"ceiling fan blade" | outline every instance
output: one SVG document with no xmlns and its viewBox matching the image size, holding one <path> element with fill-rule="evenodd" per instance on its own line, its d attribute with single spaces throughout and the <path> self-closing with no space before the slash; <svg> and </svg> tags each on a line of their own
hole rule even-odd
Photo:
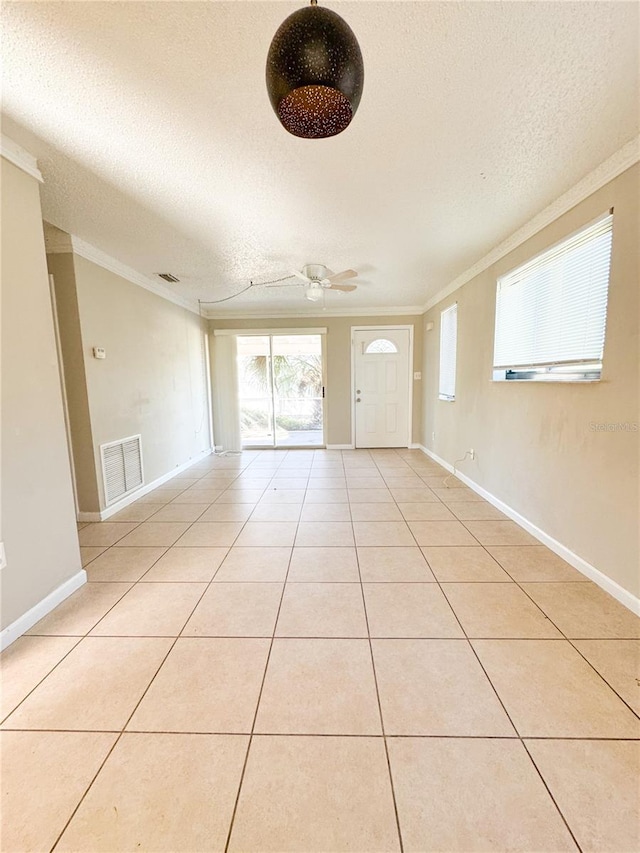
<svg viewBox="0 0 640 853">
<path fill-rule="evenodd" d="M 349 285 L 331 284 L 327 289 L 335 290 L 345 292 L 351 292 L 357 289 L 357 285 Z"/>
<path fill-rule="evenodd" d="M 305 283 L 308 284 L 310 283 L 311 279 L 309 278 L 303 273 L 297 270 L 292 270 L 292 275 L 294 275 Z"/>
<path fill-rule="evenodd" d="M 325 280 L 324 278 L 323 283 L 328 282 L 331 284 L 342 281 L 352 278 L 356 277 L 359 275 L 355 270 L 349 269 L 335 274 L 329 275 Z"/>
</svg>

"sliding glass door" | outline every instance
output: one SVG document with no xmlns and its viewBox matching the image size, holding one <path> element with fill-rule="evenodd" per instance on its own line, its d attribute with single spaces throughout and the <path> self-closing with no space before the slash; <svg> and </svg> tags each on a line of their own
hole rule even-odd
<svg viewBox="0 0 640 853">
<path fill-rule="evenodd" d="M 238 367 L 238 380 L 241 432 L 243 447 L 302 447 L 323 445 L 323 408 L 324 396 L 322 334 L 297 335 L 250 335 L 237 337 Z"/>
</svg>

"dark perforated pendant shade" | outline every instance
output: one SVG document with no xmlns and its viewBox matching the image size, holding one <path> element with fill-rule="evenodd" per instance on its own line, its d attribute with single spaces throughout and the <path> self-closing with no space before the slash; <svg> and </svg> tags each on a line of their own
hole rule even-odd
<svg viewBox="0 0 640 853">
<path fill-rule="evenodd" d="M 291 14 L 278 29 L 271 43 L 266 63 L 266 82 L 271 104 L 282 125 L 293 135 L 305 138 L 324 138 L 339 134 L 349 125 L 358 107 L 363 89 L 364 71 L 361 51 L 353 31 L 341 17 L 331 10 L 313 4 Z"/>
</svg>

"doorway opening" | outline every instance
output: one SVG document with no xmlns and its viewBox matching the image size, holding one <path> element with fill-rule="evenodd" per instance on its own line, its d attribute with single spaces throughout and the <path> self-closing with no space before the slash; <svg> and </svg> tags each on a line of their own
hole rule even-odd
<svg viewBox="0 0 640 853">
<path fill-rule="evenodd" d="M 237 335 L 237 360 L 241 439 L 243 448 L 278 447 L 324 447 L 324 401 L 323 334 L 300 335 Z"/>
</svg>

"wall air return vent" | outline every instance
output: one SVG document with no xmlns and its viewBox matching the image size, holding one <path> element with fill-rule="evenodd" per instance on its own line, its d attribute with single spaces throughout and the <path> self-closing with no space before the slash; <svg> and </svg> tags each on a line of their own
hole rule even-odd
<svg viewBox="0 0 640 853">
<path fill-rule="evenodd" d="M 109 505 L 139 488 L 144 482 L 141 445 L 141 435 L 136 435 L 118 441 L 100 445 L 104 489 L 106 505 Z"/>
<path fill-rule="evenodd" d="M 176 283 L 180 280 L 175 276 L 169 273 L 158 273 L 157 275 L 166 282 L 171 283 Z"/>
</svg>

